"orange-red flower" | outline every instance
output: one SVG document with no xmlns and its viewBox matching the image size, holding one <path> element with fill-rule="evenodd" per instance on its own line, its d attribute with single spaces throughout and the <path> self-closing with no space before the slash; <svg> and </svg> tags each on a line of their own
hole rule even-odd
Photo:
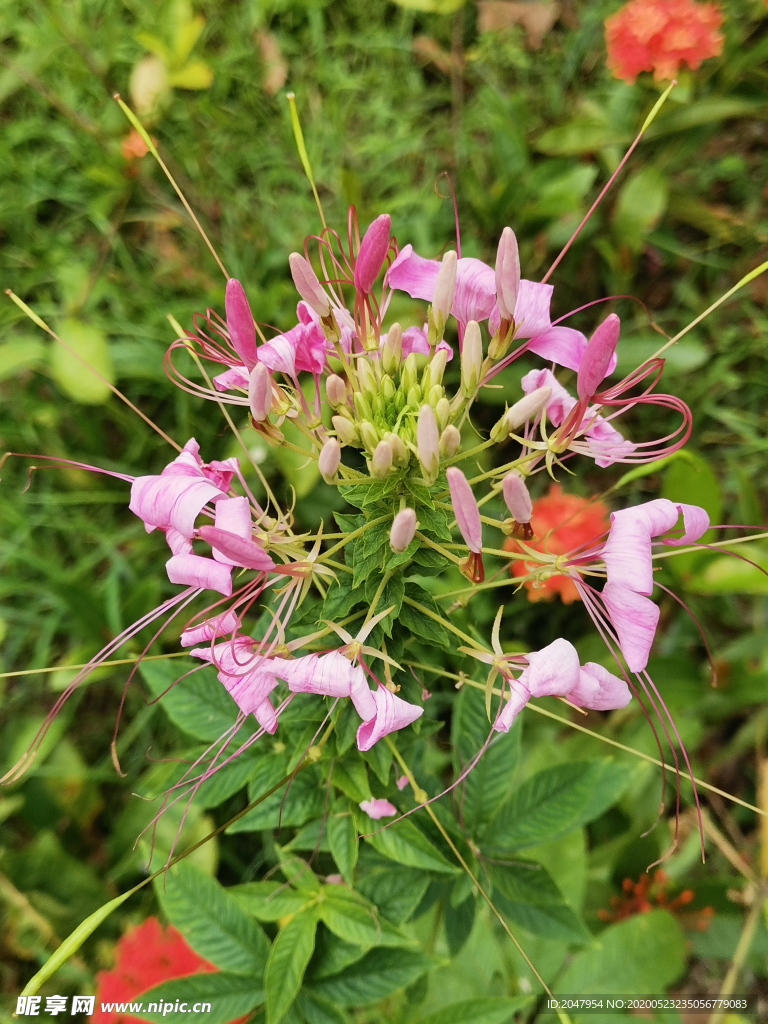
<svg viewBox="0 0 768 1024">
<path fill-rule="evenodd" d="M 653 71 L 655 80 L 671 80 L 683 63 L 693 69 L 697 69 L 703 60 L 721 54 L 724 37 L 719 30 L 723 20 L 723 14 L 714 2 L 698 3 L 693 0 L 631 0 L 605 20 L 605 32 L 609 67 L 615 77 L 633 83 L 641 71 Z"/>
<path fill-rule="evenodd" d="M 93 1024 L 136 1024 L 141 1019 L 118 1012 L 102 1012 L 101 1003 L 126 1003 L 139 994 L 167 980 L 199 973 L 217 972 L 217 968 L 190 948 L 181 934 L 171 925 L 164 929 L 156 917 L 149 917 L 141 924 L 131 928 L 120 938 L 115 947 L 115 965 L 113 970 L 98 972 L 94 1015 L 90 1019 Z"/>
<path fill-rule="evenodd" d="M 564 494 L 559 484 L 553 484 L 546 496 L 534 500 L 531 521 L 535 539 L 529 543 L 530 547 L 553 554 L 565 554 L 580 548 L 589 541 L 596 540 L 609 529 L 608 511 L 604 503 L 569 494 Z M 580 598 L 571 577 L 559 575 L 549 578 L 535 587 L 532 581 L 525 582 L 529 601 L 551 600 L 557 594 L 566 605 Z M 512 574 L 516 576 L 524 575 L 535 565 L 518 559 L 511 567 Z M 522 550 L 514 539 L 509 538 L 504 543 L 504 549 L 518 553 Z"/>
<path fill-rule="evenodd" d="M 603 922 L 617 922 L 639 914 L 644 914 L 658 908 L 666 909 L 677 917 L 684 926 L 705 932 L 714 913 L 712 907 L 705 907 L 699 911 L 685 912 L 683 908 L 687 907 L 695 898 L 695 893 L 687 888 L 670 900 L 667 891 L 669 884 L 669 878 L 663 870 L 657 869 L 652 877 L 647 873 L 641 875 L 638 881 L 634 882 L 631 878 L 625 878 L 622 884 L 622 895 L 610 897 L 611 910 L 602 908 L 597 911 L 597 917 Z"/>
</svg>

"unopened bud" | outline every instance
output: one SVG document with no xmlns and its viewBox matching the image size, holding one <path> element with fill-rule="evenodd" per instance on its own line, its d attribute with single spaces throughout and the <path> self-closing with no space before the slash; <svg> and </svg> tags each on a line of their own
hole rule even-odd
<svg viewBox="0 0 768 1024">
<path fill-rule="evenodd" d="M 425 369 L 424 378 L 424 385 L 427 389 L 437 384 L 441 384 L 446 366 L 448 357 L 448 352 L 446 348 L 440 348 L 435 354 Z"/>
<path fill-rule="evenodd" d="M 416 514 L 414 510 L 406 507 L 400 510 L 394 518 L 389 536 L 391 549 L 398 554 L 405 550 L 414 538 L 417 524 Z"/>
<path fill-rule="evenodd" d="M 248 394 L 250 411 L 255 421 L 262 421 L 266 419 L 272 409 L 272 381 L 270 371 L 264 363 L 258 362 L 251 372 L 249 377 Z"/>
<path fill-rule="evenodd" d="M 409 405 L 413 408 L 419 408 L 422 403 L 422 393 L 420 388 L 418 385 L 414 385 L 408 390 L 407 400 Z"/>
<path fill-rule="evenodd" d="M 330 374 L 325 381 L 326 396 L 329 403 L 333 408 L 346 404 L 347 398 L 347 392 L 346 385 L 343 379 L 335 374 Z"/>
<path fill-rule="evenodd" d="M 496 283 L 496 296 L 497 304 L 502 321 L 513 321 L 520 281 L 520 267 L 518 247 L 516 237 L 511 228 L 505 226 L 498 245 L 495 271 Z"/>
<path fill-rule="evenodd" d="M 482 546 L 482 526 L 478 506 L 470 485 L 461 470 L 456 467 L 449 467 L 446 471 L 446 476 L 449 488 L 452 505 L 458 526 L 464 540 L 472 553 L 480 554 Z"/>
<path fill-rule="evenodd" d="M 469 321 L 465 330 L 461 358 L 461 392 L 466 397 L 472 397 L 478 388 L 483 361 L 482 340 L 479 324 L 474 321 Z"/>
<path fill-rule="evenodd" d="M 237 279 L 228 279 L 225 294 L 225 310 L 227 327 L 233 347 L 245 366 L 250 370 L 257 364 L 258 359 L 254 321 L 251 312 L 243 287 Z"/>
<path fill-rule="evenodd" d="M 535 417 L 546 405 L 553 391 L 550 386 L 542 386 L 529 393 L 513 405 L 506 414 L 506 420 L 509 431 L 514 431 L 527 421 Z"/>
<path fill-rule="evenodd" d="M 331 310 L 331 304 L 318 279 L 311 265 L 303 256 L 294 252 L 289 257 L 289 262 L 291 273 L 295 286 L 301 297 L 320 317 L 327 317 Z"/>
<path fill-rule="evenodd" d="M 332 418 L 332 424 L 341 442 L 348 445 L 356 445 L 360 442 L 358 432 L 353 423 L 342 416 L 337 415 Z"/>
<path fill-rule="evenodd" d="M 407 393 L 411 388 L 417 384 L 418 378 L 416 354 L 412 352 L 406 359 L 403 366 L 401 374 L 401 386 Z"/>
<path fill-rule="evenodd" d="M 435 286 L 432 302 L 432 312 L 436 323 L 439 317 L 443 327 L 450 313 L 453 301 L 455 289 L 457 268 L 457 255 L 455 251 L 449 250 L 443 255 Z"/>
<path fill-rule="evenodd" d="M 353 395 L 353 402 L 357 415 L 359 419 L 373 419 L 373 412 L 369 400 L 363 392 L 357 391 Z"/>
<path fill-rule="evenodd" d="M 382 347 L 382 367 L 385 373 L 392 375 L 399 369 L 402 358 L 402 330 L 399 323 L 395 323 L 390 326 Z"/>
<path fill-rule="evenodd" d="M 437 425 L 432 407 L 425 404 L 420 409 L 417 427 L 417 451 L 425 482 L 429 485 L 433 484 L 437 478 L 439 470 L 439 437 Z"/>
<path fill-rule="evenodd" d="M 371 471 L 373 476 L 377 479 L 384 479 L 388 473 L 392 465 L 393 457 L 392 449 L 386 441 L 382 440 L 378 444 L 375 449 L 371 462 Z"/>
<path fill-rule="evenodd" d="M 445 457 L 450 459 L 458 452 L 461 442 L 461 436 L 459 430 L 453 425 L 448 425 L 443 431 L 440 437 L 439 446 L 439 450 Z"/>
<path fill-rule="evenodd" d="M 498 444 L 507 438 L 510 432 L 507 416 L 509 411 L 508 408 L 498 421 L 491 428 L 489 437 L 493 443 Z"/>
<path fill-rule="evenodd" d="M 620 321 L 616 314 L 611 314 L 595 330 L 581 358 L 577 378 L 577 394 L 580 399 L 589 401 L 597 391 L 602 381 L 610 371 L 619 337 Z"/>
<path fill-rule="evenodd" d="M 367 450 L 373 453 L 379 443 L 380 439 L 378 432 L 372 423 L 365 419 L 360 425 L 360 434 L 364 445 Z"/>
<path fill-rule="evenodd" d="M 410 461 L 410 452 L 402 440 L 397 434 L 389 434 L 385 435 L 384 440 L 386 440 L 392 450 L 393 460 L 395 465 L 401 468 L 407 467 Z"/>
<path fill-rule="evenodd" d="M 355 263 L 354 278 L 354 286 L 358 292 L 366 293 L 370 292 L 384 262 L 389 247 L 391 219 L 388 214 L 382 214 L 370 224 L 360 244 Z"/>
<path fill-rule="evenodd" d="M 396 390 L 394 383 L 389 375 L 385 373 L 382 377 L 380 384 L 380 392 L 382 397 L 387 401 L 391 401 L 394 397 Z"/>
<path fill-rule="evenodd" d="M 504 478 L 502 485 L 502 491 L 505 502 L 513 518 L 517 523 L 524 524 L 530 522 L 532 513 L 532 502 L 525 483 L 521 475 L 516 472 L 510 472 Z"/>
<path fill-rule="evenodd" d="M 439 428 L 444 431 L 450 415 L 450 402 L 448 398 L 443 395 L 437 403 L 435 407 L 435 413 Z"/>
<path fill-rule="evenodd" d="M 369 360 L 365 356 L 357 359 L 356 368 L 358 379 L 360 386 L 368 395 L 372 397 L 378 394 L 379 389 L 374 370 Z"/>
<path fill-rule="evenodd" d="M 444 395 L 444 389 L 441 384 L 434 384 L 425 395 L 426 402 L 434 409 L 439 401 Z"/>
<path fill-rule="evenodd" d="M 341 455 L 341 448 L 337 438 L 329 438 L 324 444 L 320 452 L 318 460 L 318 467 L 322 476 L 326 483 L 331 483 L 337 472 L 340 463 Z"/>
</svg>

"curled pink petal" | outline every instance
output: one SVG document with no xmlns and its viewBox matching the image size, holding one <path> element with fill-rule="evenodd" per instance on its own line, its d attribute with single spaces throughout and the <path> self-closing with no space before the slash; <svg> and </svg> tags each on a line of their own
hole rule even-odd
<svg viewBox="0 0 768 1024">
<path fill-rule="evenodd" d="M 678 546 L 691 543 L 702 537 L 709 527 L 710 521 L 709 515 L 702 507 L 686 504 L 676 504 L 683 516 L 684 526 L 684 534 L 679 539 L 667 538 L 662 541 L 666 545 Z"/>
<path fill-rule="evenodd" d="M 431 302 L 433 297 L 440 266 L 439 261 L 426 259 L 414 252 L 412 245 L 408 244 L 400 252 L 389 268 L 386 278 L 386 282 L 392 289 L 404 291 L 412 297 Z"/>
<path fill-rule="evenodd" d="M 385 260 L 390 240 L 391 219 L 388 214 L 382 214 L 370 224 L 363 238 L 356 258 L 354 276 L 354 283 L 356 290 L 369 294 Z"/>
<path fill-rule="evenodd" d="M 359 750 L 364 751 L 370 749 L 376 742 L 392 732 L 404 728 L 419 718 L 423 713 L 423 709 L 410 704 L 395 695 L 385 687 L 381 686 L 371 695 L 374 699 L 376 710 L 375 716 L 368 721 L 364 721 L 357 731 L 357 745 Z"/>
<path fill-rule="evenodd" d="M 372 799 L 360 802 L 359 806 L 371 819 L 378 820 L 382 818 L 394 816 L 398 813 L 396 808 L 386 799 Z"/>
<path fill-rule="evenodd" d="M 249 384 L 249 375 L 247 367 L 243 366 L 235 366 L 212 378 L 214 386 L 218 391 L 226 391 L 235 388 L 240 388 L 247 391 Z"/>
<path fill-rule="evenodd" d="M 631 672 L 640 672 L 646 667 L 658 623 L 660 611 L 658 607 L 652 600 L 624 586 L 609 581 L 602 590 L 602 598 L 619 640 L 620 648 Z"/>
<path fill-rule="evenodd" d="M 209 526 L 203 526 L 198 531 L 198 536 L 227 559 L 228 564 L 259 571 L 268 571 L 276 565 L 266 552 L 256 543 L 252 540 L 245 540 L 236 534 Z"/>
<path fill-rule="evenodd" d="M 457 261 L 456 284 L 451 312 L 463 326 L 472 321 L 483 321 L 488 319 L 495 306 L 496 282 L 494 270 L 480 260 L 473 258 L 462 258 Z"/>
<path fill-rule="evenodd" d="M 167 576 L 171 583 L 217 591 L 227 597 L 231 596 L 232 591 L 231 574 L 231 567 L 222 564 L 212 559 L 192 554 L 175 554 L 166 563 Z"/>
<path fill-rule="evenodd" d="M 650 595 L 653 588 L 651 538 L 672 529 L 678 521 L 678 507 L 666 499 L 655 499 L 649 502 L 612 513 L 610 533 L 601 555 L 606 565 L 609 582 L 632 590 L 639 594 Z"/>
<path fill-rule="evenodd" d="M 408 784 L 408 779 L 405 775 L 401 775 L 401 776 L 397 778 L 396 783 L 398 790 L 403 790 Z"/>
<path fill-rule="evenodd" d="M 227 635 L 233 632 L 238 627 L 238 615 L 234 610 L 230 609 L 222 613 L 205 620 L 198 625 L 185 630 L 181 633 L 180 643 L 182 647 L 188 647 Z"/>
<path fill-rule="evenodd" d="M 471 552 L 479 554 L 482 548 L 482 526 L 478 507 L 470 486 L 461 470 L 456 467 L 450 467 L 445 471 L 452 503 L 458 526 L 464 540 Z"/>
<path fill-rule="evenodd" d="M 148 533 L 157 528 L 165 529 L 172 527 L 185 536 L 192 537 L 195 520 L 206 504 L 211 500 L 225 496 L 221 489 L 200 475 L 197 479 L 184 475 L 162 476 L 139 477 L 132 483 L 129 509 L 143 521 Z"/>
<path fill-rule="evenodd" d="M 587 346 L 587 338 L 580 332 L 570 328 L 559 326 L 553 326 L 530 339 L 527 350 L 547 360 L 568 368 L 577 371 Z"/>
<path fill-rule="evenodd" d="M 568 701 L 577 706 L 602 711 L 619 709 L 628 705 L 632 696 L 626 681 L 612 674 L 601 665 L 589 662 L 581 668 L 579 681 L 576 687 L 565 695 Z"/>
<path fill-rule="evenodd" d="M 595 395 L 602 381 L 611 371 L 611 364 L 615 365 L 616 351 L 620 330 L 620 320 L 616 314 L 610 314 L 595 330 L 590 339 L 582 358 L 581 364 L 578 368 L 577 391 L 578 397 L 588 402 Z"/>
<path fill-rule="evenodd" d="M 192 554 L 193 550 L 191 540 L 170 526 L 165 532 L 166 541 L 173 555 L 184 554 Z"/>
<path fill-rule="evenodd" d="M 252 526 L 250 505 L 247 498 L 239 496 L 220 500 L 216 503 L 215 528 L 235 535 L 244 540 L 251 540 L 252 534 Z M 215 559 L 229 565 L 240 565 L 240 563 L 233 560 L 213 546 L 212 552 Z"/>
<path fill-rule="evenodd" d="M 227 326 L 233 346 L 249 371 L 258 361 L 258 357 L 255 338 L 255 326 L 248 302 L 242 286 L 236 279 L 230 279 L 227 283 L 225 297 L 225 306 Z"/>
<path fill-rule="evenodd" d="M 495 731 L 506 733 L 512 725 L 516 717 L 523 709 L 532 695 L 530 691 L 520 679 L 512 679 L 508 681 L 510 692 L 509 697 L 493 725 Z"/>
<path fill-rule="evenodd" d="M 248 637 L 238 637 L 234 644 L 227 642 L 215 646 L 212 651 L 210 645 L 192 650 L 190 655 L 213 664 L 217 669 L 218 679 L 225 687 L 243 714 L 247 715 L 253 713 L 262 728 L 271 734 L 277 729 L 277 719 L 269 696 L 278 684 L 280 672 L 284 664 L 281 658 L 262 658 L 253 653 L 253 641 Z M 254 664 L 249 670 L 249 661 Z"/>
<path fill-rule="evenodd" d="M 559 638 L 537 652 L 531 652 L 525 655 L 529 666 L 521 673 L 520 680 L 534 697 L 553 696 L 563 696 L 578 685 L 580 673 L 580 664 L 577 651 L 571 643 L 563 638 Z"/>
<path fill-rule="evenodd" d="M 373 694 L 366 681 L 363 669 L 359 666 L 353 666 L 349 659 L 336 650 L 324 655 L 308 655 L 287 663 L 289 674 L 285 677 L 292 692 L 311 693 L 335 697 L 350 697 L 360 717 L 366 722 L 376 716 L 376 705 Z"/>
</svg>

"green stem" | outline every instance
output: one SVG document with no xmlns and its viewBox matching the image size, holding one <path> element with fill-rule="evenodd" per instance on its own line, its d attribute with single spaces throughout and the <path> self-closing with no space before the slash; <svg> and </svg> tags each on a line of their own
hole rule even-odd
<svg viewBox="0 0 768 1024">
<path fill-rule="evenodd" d="M 393 574 L 393 571 L 385 572 L 372 600 L 364 621 L 363 626 L 370 620 L 374 613 L 379 600 L 389 580 Z"/>
<path fill-rule="evenodd" d="M 338 550 L 345 546 L 350 541 L 356 539 L 360 536 L 368 529 L 383 522 L 391 518 L 387 515 L 376 518 L 366 523 L 346 536 L 346 537 L 320 556 L 318 560 L 322 562 L 329 556 L 333 554 Z"/>
<path fill-rule="evenodd" d="M 408 597 L 404 597 L 403 601 L 407 604 L 438 623 L 458 636 L 479 651 L 487 654 L 487 649 L 477 642 L 477 640 L 460 630 L 447 620 L 441 616 L 431 611 L 430 609 Z"/>
<path fill-rule="evenodd" d="M 415 536 L 426 546 L 431 548 L 439 553 L 449 560 L 459 565 L 462 561 L 442 546 L 433 541 L 417 530 Z M 456 545 L 454 546 L 461 547 L 460 545 Z"/>
<path fill-rule="evenodd" d="M 733 992 L 741 970 L 751 947 L 763 905 L 768 894 L 768 884 L 764 881 L 758 888 L 754 895 L 754 900 L 745 922 L 731 963 L 719 993 L 720 999 L 727 999 Z M 727 1012 L 719 1008 L 709 1017 L 709 1024 L 720 1024 Z"/>
</svg>

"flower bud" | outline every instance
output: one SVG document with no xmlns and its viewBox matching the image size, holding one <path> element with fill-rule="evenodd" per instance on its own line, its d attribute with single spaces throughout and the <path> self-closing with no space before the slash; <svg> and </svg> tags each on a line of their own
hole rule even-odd
<svg viewBox="0 0 768 1024">
<path fill-rule="evenodd" d="M 502 489 L 504 500 L 513 518 L 517 523 L 525 524 L 530 522 L 532 513 L 532 502 L 523 478 L 518 472 L 510 472 L 503 478 Z"/>
<path fill-rule="evenodd" d="M 383 438 L 389 445 L 392 451 L 393 461 L 396 466 L 403 468 L 409 464 L 410 458 L 410 454 L 408 449 L 402 440 L 397 434 L 387 433 Z"/>
<path fill-rule="evenodd" d="M 422 403 L 422 393 L 420 388 L 418 385 L 414 385 L 409 389 L 407 397 L 408 403 L 412 408 L 419 408 Z"/>
<path fill-rule="evenodd" d="M 378 432 L 372 423 L 365 419 L 360 425 L 360 434 L 366 449 L 372 453 L 374 452 L 379 443 L 380 439 Z"/>
<path fill-rule="evenodd" d="M 407 507 L 400 510 L 394 518 L 389 536 L 391 549 L 398 554 L 405 550 L 414 538 L 417 524 L 416 512 L 412 509 Z"/>
<path fill-rule="evenodd" d="M 424 386 L 426 390 L 436 384 L 441 384 L 446 366 L 448 357 L 448 353 L 447 349 L 443 348 L 437 351 L 425 369 L 424 376 Z"/>
<path fill-rule="evenodd" d="M 444 395 L 444 389 L 441 384 L 434 384 L 425 395 L 426 402 L 434 409 L 439 401 Z"/>
<path fill-rule="evenodd" d="M 418 379 L 417 370 L 417 363 L 415 353 L 411 353 L 406 359 L 403 365 L 401 373 L 401 386 L 406 393 L 416 384 Z"/>
<path fill-rule="evenodd" d="M 402 358 L 402 330 L 399 323 L 395 323 L 390 326 L 382 347 L 382 367 L 385 373 L 392 375 L 399 369 Z"/>
<path fill-rule="evenodd" d="M 347 398 L 347 392 L 346 385 L 343 379 L 335 374 L 330 374 L 327 378 L 325 384 L 326 396 L 329 403 L 333 408 L 346 404 Z"/>
<path fill-rule="evenodd" d="M 437 478 L 439 469 L 439 435 L 433 409 L 428 405 L 422 405 L 418 418 L 417 429 L 417 452 L 424 479 L 428 485 L 432 485 Z"/>
<path fill-rule="evenodd" d="M 450 467 L 445 471 L 448 484 L 453 508 L 458 526 L 464 540 L 472 553 L 480 554 L 482 546 L 482 526 L 478 507 L 470 486 L 461 470 L 456 467 Z"/>
<path fill-rule="evenodd" d="M 520 281 L 520 267 L 518 247 L 516 237 L 511 228 L 505 226 L 498 245 L 495 271 L 496 283 L 496 299 L 501 319 L 508 321 L 513 321 Z"/>
<path fill-rule="evenodd" d="M 513 405 L 506 414 L 506 422 L 509 430 L 514 431 L 527 421 L 535 417 L 546 405 L 552 393 L 552 389 L 548 386 L 542 386 L 529 393 Z"/>
<path fill-rule="evenodd" d="M 450 402 L 448 398 L 443 395 L 437 403 L 435 407 L 435 413 L 439 428 L 443 431 L 447 425 L 450 414 Z"/>
<path fill-rule="evenodd" d="M 329 438 L 324 444 L 320 452 L 318 460 L 318 467 L 322 476 L 326 483 L 331 483 L 337 472 L 340 463 L 341 455 L 341 448 L 337 438 Z"/>
<path fill-rule="evenodd" d="M 360 442 L 358 432 L 353 423 L 342 416 L 337 415 L 332 417 L 332 424 L 341 442 L 348 445 L 356 445 Z"/>
<path fill-rule="evenodd" d="M 620 320 L 616 314 L 611 314 L 595 330 L 581 358 L 577 378 L 577 393 L 580 400 L 589 401 L 597 391 L 602 381 L 609 372 L 619 338 Z"/>
<path fill-rule="evenodd" d="M 458 428 L 453 425 L 448 425 L 443 431 L 440 437 L 439 446 L 439 450 L 445 457 L 450 459 L 458 452 L 461 442 L 461 436 Z"/>
<path fill-rule="evenodd" d="M 357 391 L 353 393 L 353 402 L 358 418 L 372 420 L 373 418 L 373 411 L 366 395 L 361 392 Z"/>
<path fill-rule="evenodd" d="M 378 383 L 372 366 L 369 360 L 365 357 L 360 357 L 356 363 L 356 370 L 360 386 L 362 390 L 372 397 L 377 395 L 379 391 Z"/>
<path fill-rule="evenodd" d="M 264 363 L 258 362 L 250 373 L 248 389 L 249 405 L 254 420 L 261 421 L 265 420 L 271 411 L 272 403 L 272 379 L 268 368 Z"/>
<path fill-rule="evenodd" d="M 389 246 L 391 219 L 388 214 L 382 214 L 370 224 L 361 242 L 356 259 L 354 275 L 354 285 L 357 291 L 368 294 L 372 288 L 384 262 Z"/>
<path fill-rule="evenodd" d="M 255 326 L 248 302 L 242 286 L 236 279 L 229 279 L 226 286 L 225 297 L 225 308 L 227 327 L 233 347 L 245 366 L 250 370 L 257 364 L 258 360 L 256 341 Z"/>
<path fill-rule="evenodd" d="M 457 252 L 450 250 L 443 255 L 435 286 L 432 302 L 432 313 L 435 321 L 444 326 L 450 313 L 453 301 L 455 289 L 457 268 Z"/>
<path fill-rule="evenodd" d="M 461 392 L 466 397 L 471 397 L 477 390 L 482 369 L 483 357 L 481 332 L 478 323 L 470 320 L 465 331 L 461 356 Z"/>
<path fill-rule="evenodd" d="M 392 449 L 386 440 L 381 440 L 376 447 L 371 462 L 371 473 L 377 479 L 384 479 L 388 473 L 392 465 L 393 457 Z"/>
<path fill-rule="evenodd" d="M 302 299 L 321 317 L 327 317 L 331 310 L 331 304 L 316 275 L 310 263 L 299 254 L 294 252 L 290 254 L 289 261 L 290 269 L 294 284 Z"/>
<path fill-rule="evenodd" d="M 395 395 L 396 391 L 394 383 L 388 374 L 383 374 L 380 384 L 380 392 L 382 397 L 387 401 L 392 401 Z"/>
<path fill-rule="evenodd" d="M 493 426 L 490 431 L 490 440 L 496 444 L 500 443 L 507 438 L 510 432 L 508 421 L 508 408 L 501 417 Z"/>
</svg>

